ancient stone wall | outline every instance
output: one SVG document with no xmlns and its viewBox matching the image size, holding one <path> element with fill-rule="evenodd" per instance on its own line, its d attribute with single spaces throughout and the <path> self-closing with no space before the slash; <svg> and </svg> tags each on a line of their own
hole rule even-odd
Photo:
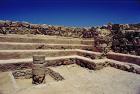
<svg viewBox="0 0 140 94">
<path fill-rule="evenodd" d="M 140 31 L 138 30 L 113 30 L 112 33 L 113 40 L 112 41 L 112 49 L 114 52 L 127 54 L 140 55 Z"/>
<path fill-rule="evenodd" d="M 15 79 L 28 79 L 32 78 L 32 70 L 30 69 L 26 69 L 24 70 L 18 70 L 12 71 L 12 73 Z M 45 68 L 45 73 L 46 75 L 50 75 L 54 80 L 59 81 L 64 80 L 64 78 L 57 72 L 56 72 L 49 68 Z"/>
<path fill-rule="evenodd" d="M 111 47 L 110 51 L 111 49 L 114 52 L 127 54 L 138 55 L 139 57 L 140 53 L 140 26 L 139 24 L 135 25 L 137 24 L 132 25 L 131 23 L 131 25 L 125 24 L 113 24 L 110 29 L 108 29 L 106 28 L 105 32 L 103 28 L 98 34 L 96 34 L 98 35 L 94 37 L 95 43 L 95 47 L 101 52 L 103 51 L 102 47 L 103 45 L 101 44 L 105 44 L 109 46 L 108 47 L 112 46 Z M 108 31 L 109 33 L 109 31 L 112 33 L 108 36 L 106 32 Z M 105 49 L 104 50 L 105 52 Z"/>
<path fill-rule="evenodd" d="M 103 41 L 105 42 L 109 42 L 105 40 L 107 39 L 111 39 L 109 37 L 113 38 L 112 39 L 111 50 L 115 52 L 129 54 L 140 55 L 140 24 L 125 24 L 127 25 L 121 24 L 115 24 L 106 26 L 98 27 L 82 28 L 70 27 L 58 26 L 54 26 L 43 24 L 33 24 L 25 22 L 20 22 L 4 21 L 0 21 L 0 34 L 36 34 L 51 35 L 62 36 L 66 37 L 83 38 L 94 38 L 95 42 L 94 45 L 98 50 L 96 51 L 101 51 L 102 49 L 101 45 L 99 44 L 104 44 Z M 103 36 L 106 36 L 106 31 L 111 31 L 111 36 L 110 36 L 106 38 Z M 109 43 L 109 47 L 111 42 Z M 101 38 L 104 37 L 104 39 Z"/>
<path fill-rule="evenodd" d="M 93 38 L 93 33 L 94 31 L 90 29 L 81 28 L 69 27 L 58 26 L 54 26 L 43 24 L 33 24 L 25 22 L 20 22 L 4 21 L 0 21 L 0 33 L 3 34 L 36 34 L 51 35 L 62 36 L 67 37 L 71 37 L 86 38 Z"/>
</svg>

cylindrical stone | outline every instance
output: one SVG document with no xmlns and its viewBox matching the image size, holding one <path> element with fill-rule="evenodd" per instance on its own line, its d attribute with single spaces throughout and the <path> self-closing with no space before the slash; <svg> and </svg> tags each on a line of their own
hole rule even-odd
<svg viewBox="0 0 140 94">
<path fill-rule="evenodd" d="M 32 72 L 32 83 L 34 84 L 38 84 L 45 83 L 45 56 L 39 55 L 35 55 L 34 57 L 33 55 L 33 59 Z"/>
<path fill-rule="evenodd" d="M 33 63 L 36 64 L 43 64 L 45 61 L 45 56 L 43 55 L 37 55 L 33 56 Z"/>
</svg>

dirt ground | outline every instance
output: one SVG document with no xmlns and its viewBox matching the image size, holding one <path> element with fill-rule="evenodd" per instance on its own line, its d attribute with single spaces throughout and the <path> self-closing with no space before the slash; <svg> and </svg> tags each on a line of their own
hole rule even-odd
<svg viewBox="0 0 140 94">
<path fill-rule="evenodd" d="M 16 80 L 18 85 L 20 89 L 18 93 L 17 91 L 17 94 L 140 94 L 140 75 L 132 73 L 127 72 L 110 67 L 107 67 L 101 70 L 96 71 L 87 69 L 74 64 L 70 65 L 54 67 L 50 67 L 50 68 L 59 73 L 66 79 L 62 81 L 58 81 L 58 82 L 54 80 L 49 76 L 47 74 L 46 79 L 46 84 L 36 85 L 32 85 L 31 83 L 31 79 L 25 80 Z"/>
<path fill-rule="evenodd" d="M 18 90 L 18 86 L 14 83 L 16 83 L 14 79 L 14 77 L 13 77 L 11 72 L 3 72 L 1 73 L 0 74 L 0 94 L 15 94 L 12 92 L 16 92 L 14 91 Z"/>
</svg>

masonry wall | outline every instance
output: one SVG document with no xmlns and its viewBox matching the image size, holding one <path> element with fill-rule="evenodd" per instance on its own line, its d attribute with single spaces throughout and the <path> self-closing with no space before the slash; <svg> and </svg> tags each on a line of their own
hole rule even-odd
<svg viewBox="0 0 140 94">
<path fill-rule="evenodd" d="M 116 31 L 115 30 L 113 31 L 112 32 L 113 39 L 112 42 L 112 49 L 114 52 L 127 54 L 140 55 L 140 31 L 138 30 L 134 30 L 136 31 L 132 30 L 126 30 L 118 31 L 120 30 Z"/>
<path fill-rule="evenodd" d="M 0 24 L 0 33 L 5 34 L 36 34 L 51 35 L 62 36 L 67 37 L 88 38 L 93 38 L 94 31 L 92 30 L 88 30 L 84 28 L 74 28 L 70 27 L 56 26 L 45 25 L 41 24 L 43 25 L 37 24 L 32 24 L 23 22 L 19 22 L 5 21 L 1 21 Z"/>
<path fill-rule="evenodd" d="M 129 25 L 123 25 L 117 24 L 107 27 L 101 26 L 103 27 L 99 28 L 100 30 L 100 32 L 99 32 L 97 28 L 93 28 L 93 27 L 86 29 L 88 28 L 75 28 L 71 27 L 57 26 L 52 26 L 44 24 L 33 24 L 25 22 L 20 22 L 4 21 L 0 21 L 0 34 L 36 34 L 51 35 L 62 36 L 66 37 L 83 38 L 90 38 L 99 39 L 96 37 L 99 37 L 101 32 L 104 32 L 103 29 L 110 30 L 112 33 L 112 51 L 120 53 L 131 54 L 136 55 L 140 55 L 140 30 L 139 25 L 133 25 L 131 24 L 129 28 Z M 96 43 L 96 40 L 95 41 Z"/>
</svg>

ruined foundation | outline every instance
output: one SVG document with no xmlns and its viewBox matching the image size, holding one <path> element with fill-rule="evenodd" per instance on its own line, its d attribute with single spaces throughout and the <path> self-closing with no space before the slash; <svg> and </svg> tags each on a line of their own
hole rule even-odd
<svg viewBox="0 0 140 94">
<path fill-rule="evenodd" d="M 94 94 L 140 94 L 140 57 L 137 53 L 139 52 L 136 51 L 135 55 L 127 54 L 121 54 L 123 53 L 124 50 L 118 48 L 123 48 L 127 51 L 130 46 L 134 46 L 129 44 L 123 45 L 119 42 L 111 42 L 110 37 L 103 36 L 104 38 L 99 37 L 99 32 L 96 32 L 96 29 L 92 28 L 84 30 L 84 29 L 78 30 L 81 28 L 77 29 L 69 30 L 66 28 L 51 28 L 51 26 L 42 27 L 42 25 L 27 24 L 19 23 L 13 23 L 9 24 L 5 21 L 2 25 L 0 22 L 0 38 L 0 94 Z M 100 28 L 103 33 L 109 31 L 105 28 Z M 115 35 L 114 40 L 120 40 L 119 36 Z M 135 44 L 138 48 L 137 41 L 137 33 L 136 35 L 136 39 Z M 22 30 L 23 27 L 27 29 L 26 33 Z M 115 52 L 109 51 L 113 48 Z M 127 29 L 125 34 L 129 34 Z M 135 49 L 130 49 L 135 53 Z M 117 35 L 121 35 L 118 31 Z M 130 35 L 134 35 L 133 31 Z M 114 45 L 111 47 L 110 43 Z M 116 52 L 122 52 L 122 53 L 114 53 Z M 4 30 L 6 34 L 3 34 Z M 108 45 L 104 45 L 105 42 Z M 10 31 L 14 31 L 13 33 Z"/>
</svg>

